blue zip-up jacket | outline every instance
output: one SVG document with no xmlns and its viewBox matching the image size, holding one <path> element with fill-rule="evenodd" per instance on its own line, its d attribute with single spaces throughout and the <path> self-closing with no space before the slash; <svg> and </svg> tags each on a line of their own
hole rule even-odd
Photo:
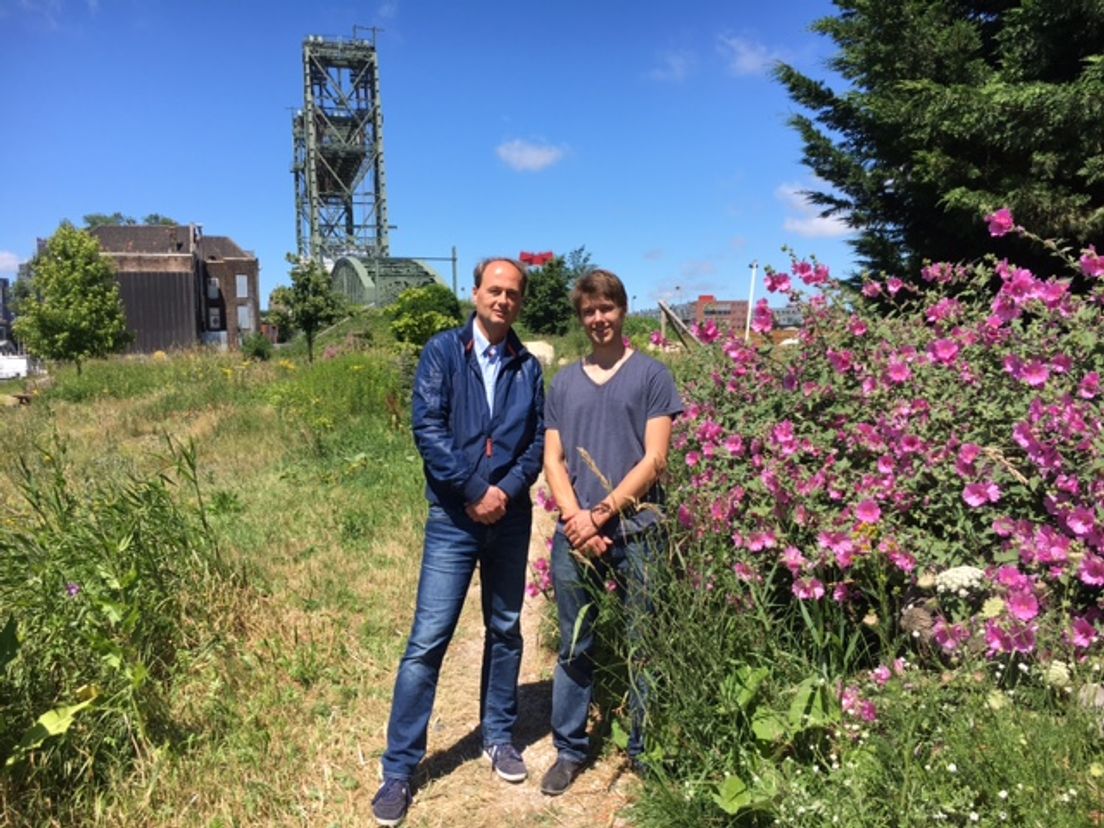
<svg viewBox="0 0 1104 828">
<path fill-rule="evenodd" d="M 491 485 L 496 485 L 509 497 L 509 508 L 530 507 L 529 490 L 539 475 L 542 465 L 544 438 L 544 393 L 542 373 L 538 360 L 529 353 L 512 330 L 508 334 L 495 388 L 493 417 L 488 410 L 482 376 L 473 347 L 474 313 L 465 326 L 434 335 L 423 349 L 413 386 L 413 435 L 423 460 L 428 502 L 449 509 L 461 509 L 479 501 Z"/>
</svg>

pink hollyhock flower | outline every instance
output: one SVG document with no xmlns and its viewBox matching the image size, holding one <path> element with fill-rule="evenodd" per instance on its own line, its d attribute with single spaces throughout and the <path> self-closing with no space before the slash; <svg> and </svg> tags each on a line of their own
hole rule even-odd
<svg viewBox="0 0 1104 828">
<path fill-rule="evenodd" d="M 970 506 L 976 508 L 991 502 L 994 503 L 1000 501 L 1001 493 L 999 488 L 995 483 L 989 482 L 984 483 L 973 483 L 966 486 L 963 492 L 962 496 L 965 502 Z"/>
<path fill-rule="evenodd" d="M 908 381 L 912 375 L 907 363 L 895 357 L 889 360 L 886 372 L 886 378 L 891 382 L 895 384 L 901 384 Z"/>
<path fill-rule="evenodd" d="M 690 329 L 697 339 L 704 344 L 711 344 L 719 338 L 720 332 L 716 324 L 713 320 L 709 320 L 703 325 L 693 324 Z"/>
<path fill-rule="evenodd" d="M 947 364 L 953 363 L 959 352 L 959 347 L 957 343 L 949 339 L 937 339 L 930 344 L 928 350 L 930 355 L 935 362 L 946 365 Z"/>
<path fill-rule="evenodd" d="M 1029 653 L 1035 650 L 1037 625 L 1033 624 L 1029 625 L 1017 625 L 1012 626 L 1008 632 L 1012 648 L 1014 651 L 1022 653 Z"/>
<path fill-rule="evenodd" d="M 776 547 L 776 537 L 772 532 L 766 531 L 761 532 L 754 532 L 749 535 L 747 541 L 749 550 L 755 552 L 770 548 Z"/>
<path fill-rule="evenodd" d="M 1050 370 L 1046 363 L 1037 360 L 1033 360 L 1022 368 L 1019 378 L 1028 385 L 1032 387 L 1039 387 L 1044 386 L 1049 378 Z"/>
<path fill-rule="evenodd" d="M 1025 575 L 1014 565 L 1004 565 L 998 569 L 995 576 L 995 580 L 1000 584 L 1011 589 L 1016 589 L 1021 590 L 1030 589 L 1032 584 L 1031 579 Z"/>
<path fill-rule="evenodd" d="M 826 356 L 834 370 L 839 373 L 844 373 L 848 371 L 852 364 L 853 355 L 849 350 L 838 351 L 831 349 L 827 349 Z"/>
<path fill-rule="evenodd" d="M 824 596 L 825 592 L 825 588 L 822 582 L 815 578 L 799 578 L 794 581 L 792 588 L 793 595 L 801 600 L 818 600 Z"/>
<path fill-rule="evenodd" d="M 681 526 L 685 528 L 690 528 L 693 524 L 693 516 L 691 511 L 687 505 L 684 504 L 679 506 L 677 514 L 678 521 Z"/>
<path fill-rule="evenodd" d="M 864 335 L 868 332 L 868 326 L 860 317 L 853 315 L 849 318 L 848 325 L 848 330 L 850 334 L 856 337 L 860 337 Z"/>
<path fill-rule="evenodd" d="M 650 341 L 652 345 L 659 347 L 666 347 L 670 344 L 668 339 L 662 335 L 660 331 L 653 331 L 650 335 Z"/>
<path fill-rule="evenodd" d="M 1005 653 L 1011 652 L 1013 648 L 1011 636 L 993 620 L 986 621 L 985 633 L 986 643 L 990 654 Z"/>
<path fill-rule="evenodd" d="M 783 552 L 780 558 L 783 565 L 787 567 L 794 576 L 797 576 L 807 564 L 807 560 L 795 546 L 788 546 Z"/>
<path fill-rule="evenodd" d="M 1080 568 L 1078 574 L 1079 579 L 1084 583 L 1091 586 L 1104 586 L 1104 558 L 1101 557 L 1091 552 L 1087 552 L 1082 559 Z"/>
<path fill-rule="evenodd" d="M 887 291 L 891 297 L 896 295 L 904 286 L 904 282 L 900 279 L 896 277 L 889 277 L 886 282 L 886 287 Z"/>
<path fill-rule="evenodd" d="M 949 624 L 942 618 L 938 618 L 932 627 L 933 638 L 944 651 L 949 653 L 955 651 L 970 638 L 970 631 L 962 625 Z"/>
<path fill-rule="evenodd" d="M 899 569 L 903 572 L 908 573 L 912 572 L 915 568 L 916 564 L 916 559 L 910 554 L 899 549 L 893 549 L 888 552 L 888 556 L 891 562 Z"/>
<path fill-rule="evenodd" d="M 760 583 L 762 579 L 750 566 L 742 562 L 738 562 L 732 565 L 732 570 L 740 580 L 752 583 Z"/>
<path fill-rule="evenodd" d="M 888 682 L 892 675 L 891 671 L 886 665 L 879 665 L 878 667 L 871 671 L 870 676 L 872 681 L 880 687 L 884 687 Z"/>
<path fill-rule="evenodd" d="M 867 298 L 875 298 L 881 294 L 882 290 L 880 283 L 873 281 L 868 281 L 863 286 L 861 292 Z"/>
<path fill-rule="evenodd" d="M 992 237 L 1001 237 L 1012 231 L 1015 227 L 1014 219 L 1009 208 L 1002 208 L 986 216 L 985 219 L 988 223 L 988 228 Z"/>
<path fill-rule="evenodd" d="M 767 290 L 771 292 L 788 292 L 793 288 L 789 277 L 787 274 L 775 272 L 767 272 L 765 279 Z"/>
<path fill-rule="evenodd" d="M 856 506 L 855 513 L 856 517 L 863 523 L 871 524 L 876 523 L 880 520 L 881 514 L 880 508 L 874 500 L 870 499 L 865 499 Z"/>
<path fill-rule="evenodd" d="M 697 466 L 701 461 L 701 456 L 699 452 L 695 451 L 691 451 L 686 454 L 685 459 L 686 465 L 692 468 Z"/>
<path fill-rule="evenodd" d="M 535 598 L 542 593 L 536 583 L 531 582 L 526 585 L 525 591 L 529 598 Z"/>
<path fill-rule="evenodd" d="M 1076 616 L 1073 620 L 1072 625 L 1067 635 L 1068 639 L 1072 645 L 1078 648 L 1083 649 L 1090 647 L 1098 637 L 1094 626 L 1084 616 Z"/>
<path fill-rule="evenodd" d="M 832 599 L 836 602 L 842 604 L 848 603 L 851 597 L 850 590 L 850 586 L 845 582 L 839 582 L 834 585 L 832 593 Z"/>
<path fill-rule="evenodd" d="M 617 582 L 611 579 L 605 582 L 604 587 L 606 592 L 612 593 L 617 591 L 618 587 Z"/>
<path fill-rule="evenodd" d="M 773 328 L 773 316 L 766 300 L 760 300 L 756 303 L 751 324 L 751 329 L 758 333 L 764 334 L 770 332 Z"/>
<path fill-rule="evenodd" d="M 540 558 L 533 562 L 533 567 L 537 572 L 542 573 L 547 572 L 550 567 L 550 561 L 546 558 Z"/>
<path fill-rule="evenodd" d="M 1082 507 L 1074 509 L 1066 517 L 1066 524 L 1070 531 L 1079 536 L 1084 536 L 1090 533 L 1095 527 L 1095 518 L 1093 512 Z"/>
<path fill-rule="evenodd" d="M 1085 375 L 1078 387 L 1078 395 L 1084 399 L 1094 399 L 1097 395 L 1099 391 L 1100 378 L 1098 373 L 1094 371 Z"/>
<path fill-rule="evenodd" d="M 1007 597 L 1007 604 L 1010 614 L 1019 621 L 1027 622 L 1035 618 L 1039 611 L 1039 603 L 1034 594 L 1028 590 L 1012 590 Z"/>
<path fill-rule="evenodd" d="M 874 702 L 870 700 L 863 700 L 859 707 L 859 718 L 868 723 L 872 723 L 877 721 L 877 708 Z"/>
<path fill-rule="evenodd" d="M 738 435 L 732 435 L 724 440 L 723 446 L 731 455 L 736 456 L 740 455 L 743 451 L 744 445 L 742 438 Z"/>
<path fill-rule="evenodd" d="M 858 688 L 854 686 L 846 686 L 841 690 L 840 701 L 843 712 L 853 715 L 857 713 L 860 697 Z"/>
<path fill-rule="evenodd" d="M 1104 257 L 1100 257 L 1096 252 L 1094 244 L 1090 246 L 1082 251 L 1082 255 L 1080 259 L 1080 265 L 1083 274 L 1091 278 L 1098 278 L 1104 275 Z"/>
</svg>

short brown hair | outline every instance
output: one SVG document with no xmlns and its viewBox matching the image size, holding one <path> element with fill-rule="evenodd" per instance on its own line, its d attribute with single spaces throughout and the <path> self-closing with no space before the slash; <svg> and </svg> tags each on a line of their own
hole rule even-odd
<svg viewBox="0 0 1104 828">
<path fill-rule="evenodd" d="M 481 284 L 483 273 L 488 266 L 496 262 L 504 262 L 509 264 L 516 268 L 521 275 L 521 292 L 524 297 L 527 284 L 528 268 L 525 264 L 515 259 L 508 257 L 489 257 L 481 260 L 476 264 L 473 274 L 474 280 L 474 287 L 478 289 Z"/>
<path fill-rule="evenodd" d="M 578 316 L 583 300 L 601 298 L 614 302 L 618 307 L 627 312 L 628 306 L 628 300 L 625 288 L 620 278 L 610 271 L 598 268 L 594 268 L 578 279 L 571 293 L 571 301 Z"/>
</svg>

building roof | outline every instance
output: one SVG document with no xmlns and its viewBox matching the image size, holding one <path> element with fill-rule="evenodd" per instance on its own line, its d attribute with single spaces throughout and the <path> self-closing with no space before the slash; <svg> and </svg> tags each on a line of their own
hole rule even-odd
<svg viewBox="0 0 1104 828">
<path fill-rule="evenodd" d="M 176 253 L 190 253 L 193 227 L 180 225 L 106 225 L 90 229 L 89 232 L 98 239 L 105 253 L 148 253 L 153 254 Z"/>
<path fill-rule="evenodd" d="M 203 236 L 200 241 L 199 248 L 200 255 L 202 259 L 221 258 L 253 258 L 252 255 L 241 249 L 230 237 L 222 236 Z"/>
</svg>

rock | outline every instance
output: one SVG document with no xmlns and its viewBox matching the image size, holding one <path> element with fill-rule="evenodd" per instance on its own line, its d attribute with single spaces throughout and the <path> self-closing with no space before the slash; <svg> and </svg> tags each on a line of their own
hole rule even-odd
<svg viewBox="0 0 1104 828">
<path fill-rule="evenodd" d="M 528 351 L 534 355 L 539 361 L 543 367 L 548 367 L 552 365 L 555 357 L 555 351 L 553 345 L 545 341 L 532 341 L 523 343 Z"/>
</svg>

